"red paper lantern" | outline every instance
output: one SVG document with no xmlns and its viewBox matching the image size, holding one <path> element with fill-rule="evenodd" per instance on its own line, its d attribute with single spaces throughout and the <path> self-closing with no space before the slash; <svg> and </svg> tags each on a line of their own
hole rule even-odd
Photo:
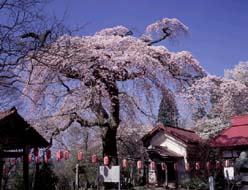
<svg viewBox="0 0 248 190">
<path fill-rule="evenodd" d="M 185 171 L 188 172 L 190 171 L 190 164 L 189 163 L 185 163 Z"/>
<path fill-rule="evenodd" d="M 215 164 L 215 168 L 218 169 L 220 168 L 220 161 L 217 160 Z"/>
<path fill-rule="evenodd" d="M 200 163 L 198 162 L 195 163 L 195 168 L 197 171 L 200 170 Z"/>
<path fill-rule="evenodd" d="M 208 161 L 206 165 L 208 171 L 209 170 L 211 169 L 211 163 Z"/>
<path fill-rule="evenodd" d="M 174 163 L 174 170 L 177 171 L 178 169 L 178 163 Z"/>
<path fill-rule="evenodd" d="M 230 167 L 230 160 L 225 160 L 225 167 Z"/>
<path fill-rule="evenodd" d="M 62 159 L 63 157 L 63 152 L 64 151 L 60 150 L 58 152 L 59 159 Z"/>
<path fill-rule="evenodd" d="M 155 162 L 153 160 L 150 164 L 150 166 L 151 170 L 155 170 Z"/>
<path fill-rule="evenodd" d="M 65 150 L 63 155 L 65 160 L 68 160 L 69 158 L 69 151 L 67 150 Z"/>
<path fill-rule="evenodd" d="M 37 156 L 35 158 L 35 163 L 38 164 L 40 163 L 40 158 L 41 157 Z"/>
<path fill-rule="evenodd" d="M 50 159 L 51 157 L 51 150 L 49 149 L 46 150 L 46 155 L 47 159 Z"/>
<path fill-rule="evenodd" d="M 92 155 L 92 159 L 91 159 L 93 164 L 97 163 L 98 157 L 97 159 L 97 155 Z"/>
<path fill-rule="evenodd" d="M 109 165 L 109 157 L 108 156 L 104 156 L 104 165 L 107 166 Z"/>
<path fill-rule="evenodd" d="M 46 155 L 45 154 L 44 161 L 47 165 L 48 162 L 48 159 Z"/>
<path fill-rule="evenodd" d="M 4 173 L 7 175 L 9 171 L 9 168 L 7 164 L 4 164 Z"/>
<path fill-rule="evenodd" d="M 80 151 L 78 153 L 78 161 L 82 161 L 83 159 L 83 153 L 84 152 Z"/>
<path fill-rule="evenodd" d="M 165 171 L 167 167 L 165 163 L 161 163 L 161 168 L 164 172 Z"/>
<path fill-rule="evenodd" d="M 32 155 L 30 153 L 28 156 L 28 163 L 32 163 Z"/>
<path fill-rule="evenodd" d="M 142 169 L 142 161 L 140 160 L 138 161 L 137 162 L 137 167 L 138 169 Z"/>
<path fill-rule="evenodd" d="M 39 150 L 36 146 L 33 150 L 33 152 L 34 156 L 38 156 L 39 154 Z"/>
<path fill-rule="evenodd" d="M 123 168 L 127 168 L 128 167 L 128 163 L 127 159 L 123 159 L 122 162 L 122 166 Z"/>
<path fill-rule="evenodd" d="M 59 156 L 61 156 L 59 151 L 58 153 L 57 151 L 56 160 L 58 161 L 62 158 Z"/>
</svg>

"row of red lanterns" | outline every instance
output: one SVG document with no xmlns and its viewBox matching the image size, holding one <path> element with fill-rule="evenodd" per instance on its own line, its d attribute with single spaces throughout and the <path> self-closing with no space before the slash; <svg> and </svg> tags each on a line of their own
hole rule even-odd
<svg viewBox="0 0 248 190">
<path fill-rule="evenodd" d="M 4 168 L 3 169 L 5 174 L 8 174 L 9 170 L 9 165 L 16 165 L 17 161 L 17 159 L 10 159 L 9 162 L 9 164 L 4 164 Z M 35 157 L 35 159 L 34 159 L 36 164 L 39 164 L 40 162 L 40 160 L 38 148 L 34 148 L 33 153 Z M 52 150 L 48 149 L 47 148 L 44 160 L 47 164 L 48 162 L 48 161 L 51 157 L 51 151 Z M 32 163 L 32 156 L 30 153 L 28 156 L 28 163 Z M 23 161 L 23 157 L 19 158 L 22 160 L 20 161 Z"/>
<path fill-rule="evenodd" d="M 68 160 L 69 158 L 69 151 L 67 150 L 64 151 L 60 150 L 57 152 L 56 159 L 57 161 L 58 159 L 58 161 L 62 159 Z M 82 151 L 79 151 L 77 155 L 78 162 L 79 161 L 85 160 L 84 159 L 84 155 Z M 92 163 L 97 163 L 98 160 L 97 155 L 92 155 L 91 160 Z"/>
<path fill-rule="evenodd" d="M 200 162 L 196 162 L 195 165 L 195 170 L 199 171 L 201 169 L 201 165 Z M 151 170 L 155 170 L 156 166 L 156 164 L 153 160 L 150 164 L 150 168 Z M 142 169 L 143 165 L 142 167 L 142 162 L 140 159 L 137 163 L 137 167 L 138 169 Z M 190 165 L 189 163 L 185 163 L 185 171 L 189 172 L 190 170 Z M 213 168 L 213 165 L 209 162 L 207 162 L 206 165 L 207 169 L 209 170 Z M 165 163 L 161 163 L 161 168 L 163 171 L 166 170 L 167 166 Z M 216 161 L 215 165 L 215 169 L 221 168 L 220 167 L 220 161 Z M 230 167 L 230 160 L 225 160 L 225 167 Z M 174 163 L 174 165 L 173 166 L 175 171 L 179 170 L 178 169 L 178 163 Z"/>
<path fill-rule="evenodd" d="M 59 150 L 57 154 L 57 160 L 60 160 L 64 158 L 66 161 L 69 157 L 69 155 L 68 151 L 65 151 Z M 110 162 L 110 161 L 108 156 L 104 156 L 103 161 L 104 166 L 108 166 Z M 79 151 L 77 155 L 78 161 L 82 161 L 84 158 L 83 152 L 81 151 Z M 91 161 L 93 164 L 98 162 L 98 158 L 95 154 L 91 156 Z M 123 168 L 127 168 L 128 166 L 128 161 L 127 159 L 123 159 L 122 162 L 122 166 Z M 142 167 L 142 162 L 140 159 L 137 163 L 138 170 L 139 169 L 143 168 Z M 150 163 L 152 164 L 152 168 L 156 169 L 155 168 L 155 162 Z M 166 165 L 164 162 L 162 166 L 165 170 L 166 167 Z"/>
<path fill-rule="evenodd" d="M 70 158 L 69 157 L 69 152 L 67 151 L 61 152 L 63 151 L 59 151 L 56 155 L 60 157 L 61 160 L 63 156 L 66 159 Z M 45 159 L 46 164 L 51 157 L 51 153 L 50 150 L 48 149 L 49 151 L 46 152 Z M 106 166 L 108 166 L 110 161 L 108 156 L 104 156 L 103 163 Z M 92 155 L 91 160 L 93 164 L 97 163 L 98 160 L 97 155 Z M 122 166 L 123 168 L 127 168 L 128 166 L 128 161 L 127 159 L 123 159 L 122 162 Z M 138 160 L 137 163 L 137 167 L 139 170 L 143 168 L 143 165 L 141 160 Z M 201 165 L 200 162 L 196 162 L 195 165 L 195 170 L 198 171 L 201 169 Z M 153 160 L 150 164 L 150 168 L 151 170 L 155 170 L 156 166 L 156 164 Z M 190 165 L 189 163 L 185 163 L 185 171 L 188 172 L 190 171 Z M 78 160 L 82 161 L 83 159 L 83 155 L 81 151 L 79 152 L 78 153 Z M 167 167 L 166 163 L 161 163 L 161 168 L 164 172 L 165 171 Z M 207 169 L 209 170 L 213 167 L 210 162 L 207 162 L 206 165 Z M 40 158 L 37 154 L 37 156 L 35 156 L 35 163 L 40 163 Z M 215 166 L 216 170 L 218 168 L 220 168 L 220 161 L 216 161 Z M 230 162 L 229 160 L 225 160 L 225 167 L 230 167 Z M 178 169 L 178 163 L 174 163 L 174 170 L 177 171 Z M 32 156 L 30 155 L 28 155 L 28 160 L 30 164 L 32 161 Z M 5 163 L 5 167 L 4 170 L 6 174 L 8 171 L 8 167 Z M 10 163 L 12 165 L 16 163 L 16 160 L 11 160 Z"/>
<path fill-rule="evenodd" d="M 40 159 L 39 152 L 38 148 L 34 148 L 33 153 L 35 158 L 34 159 L 36 164 L 39 164 L 40 163 Z M 48 163 L 48 162 L 51 157 L 51 150 L 49 149 L 48 148 L 45 152 L 44 158 L 44 162 L 47 163 Z M 31 163 L 32 163 L 32 156 L 30 153 L 28 156 L 28 162 Z M 22 156 L 21 159 L 23 159 Z"/>
<path fill-rule="evenodd" d="M 36 146 L 34 149 L 33 147 L 33 155 L 36 156 L 34 157 L 39 156 L 39 150 Z M 45 153 L 45 157 L 46 155 L 49 160 L 51 157 L 51 150 L 50 149 L 46 149 Z M 30 154 L 30 151 L 29 152 Z"/>
<path fill-rule="evenodd" d="M 69 153 L 66 149 L 66 151 L 59 150 L 57 154 L 57 160 L 61 160 L 63 157 L 65 160 L 69 159 Z M 77 157 L 78 157 L 78 161 L 82 161 L 84 158 L 83 152 L 81 151 L 79 151 Z M 92 155 L 91 160 L 92 163 L 94 164 L 98 162 L 98 158 L 97 155 Z M 109 157 L 107 156 L 106 155 L 103 159 L 103 163 L 105 166 L 109 165 Z M 123 168 L 127 168 L 128 166 L 128 161 L 127 159 L 123 159 L 122 162 L 122 166 Z M 196 162 L 195 165 L 195 170 L 197 170 L 197 171 L 201 169 L 201 165 L 200 162 Z M 153 160 L 150 164 L 150 166 L 151 170 L 155 170 L 156 165 L 154 161 Z M 139 160 L 137 162 L 137 167 L 138 169 L 142 169 L 142 162 L 143 161 Z M 189 163 L 185 163 L 185 169 L 186 171 L 190 171 L 190 165 Z M 213 167 L 210 162 L 207 162 L 206 166 L 209 171 L 212 167 Z M 218 168 L 220 168 L 220 161 L 216 161 L 215 166 L 216 170 Z M 225 160 L 225 167 L 230 167 L 230 162 L 229 160 Z M 167 166 L 166 165 L 165 163 L 161 163 L 161 166 L 162 170 L 165 170 Z M 174 163 L 174 170 L 177 171 L 178 169 L 178 163 Z"/>
<path fill-rule="evenodd" d="M 207 171 L 208 170 L 210 170 L 216 168 L 214 169 L 219 169 L 221 165 L 220 161 L 216 161 L 215 164 L 212 164 L 212 163 L 208 161 L 206 164 Z M 202 167 L 200 163 L 201 162 L 196 162 L 195 165 L 195 170 L 199 171 Z M 230 167 L 230 160 L 225 160 L 225 162 L 224 166 L 226 167 Z M 186 171 L 190 171 L 190 164 L 188 163 L 185 164 L 185 169 Z"/>
</svg>

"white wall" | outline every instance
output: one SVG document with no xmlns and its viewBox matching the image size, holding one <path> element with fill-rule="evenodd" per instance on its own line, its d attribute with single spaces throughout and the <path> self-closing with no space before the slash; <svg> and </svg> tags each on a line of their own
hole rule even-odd
<svg viewBox="0 0 248 190">
<path fill-rule="evenodd" d="M 164 132 L 160 132 L 154 136 L 153 137 L 150 144 L 153 146 L 158 146 L 165 147 L 167 150 L 177 154 L 178 155 L 184 157 L 185 162 L 187 162 L 187 153 L 186 149 L 187 145 L 184 143 L 176 139 L 168 134 Z"/>
</svg>

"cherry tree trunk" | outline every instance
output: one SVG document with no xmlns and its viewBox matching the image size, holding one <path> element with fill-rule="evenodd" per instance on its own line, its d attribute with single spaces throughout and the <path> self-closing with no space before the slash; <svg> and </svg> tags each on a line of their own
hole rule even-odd
<svg viewBox="0 0 248 190">
<path fill-rule="evenodd" d="M 103 156 L 109 156 L 110 160 L 111 161 L 113 165 L 118 165 L 117 150 L 117 142 L 116 138 L 117 132 L 117 128 L 115 128 L 107 127 L 106 133 L 102 136 L 103 152 Z"/>
</svg>

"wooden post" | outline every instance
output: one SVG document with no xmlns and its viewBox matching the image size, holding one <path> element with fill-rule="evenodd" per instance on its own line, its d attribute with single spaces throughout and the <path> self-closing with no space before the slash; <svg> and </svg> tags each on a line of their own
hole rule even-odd
<svg viewBox="0 0 248 190">
<path fill-rule="evenodd" d="M 79 164 L 76 164 L 76 169 L 75 182 L 75 189 L 78 190 L 79 188 Z"/>
<path fill-rule="evenodd" d="M 29 163 L 28 158 L 29 150 L 28 146 L 25 146 L 23 149 L 23 174 L 24 184 L 24 188 L 25 190 L 29 190 Z"/>
<path fill-rule="evenodd" d="M 145 162 L 146 172 L 146 187 L 149 188 L 149 163 L 147 162 Z"/>
</svg>

